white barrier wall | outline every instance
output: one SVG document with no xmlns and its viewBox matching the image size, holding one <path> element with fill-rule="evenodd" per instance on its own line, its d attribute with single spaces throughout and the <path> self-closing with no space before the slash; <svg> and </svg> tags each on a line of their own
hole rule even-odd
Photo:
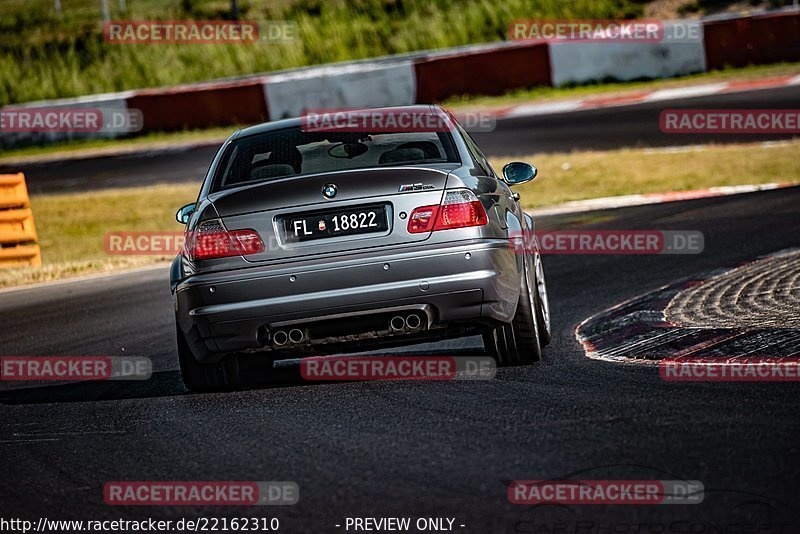
<svg viewBox="0 0 800 534">
<path fill-rule="evenodd" d="M 301 116 L 308 110 L 353 108 L 407 105 L 414 103 L 416 90 L 413 62 L 405 61 L 394 63 L 369 63 L 317 68 L 271 76 L 266 79 L 264 86 L 270 120 Z"/>
<path fill-rule="evenodd" d="M 645 78 L 664 78 L 706 71 L 706 65 L 702 31 L 702 26 L 697 23 L 699 34 L 690 39 L 676 39 L 676 41 L 623 43 L 617 42 L 581 42 L 575 41 L 549 42 L 552 82 L 554 86 L 560 86 L 570 83 L 584 83 L 593 81 L 610 80 L 626 81 Z M 672 35 L 676 28 L 685 28 L 684 24 L 666 24 L 664 29 L 667 36 Z"/>
<path fill-rule="evenodd" d="M 102 120 L 97 131 L 70 131 L 70 123 L 60 123 L 50 131 L 24 132 L 11 130 L 10 117 L 6 116 L 3 125 L 7 130 L 0 131 L 0 146 L 10 147 L 35 143 L 46 143 L 78 139 L 112 139 L 136 132 L 141 129 L 142 116 L 134 110 L 128 111 L 127 100 L 133 92 L 120 92 L 49 101 L 40 101 L 9 106 L 0 109 L 0 114 L 18 113 L 13 122 L 18 123 L 19 113 L 30 112 L 56 112 L 70 110 L 98 110 L 102 116 Z"/>
</svg>

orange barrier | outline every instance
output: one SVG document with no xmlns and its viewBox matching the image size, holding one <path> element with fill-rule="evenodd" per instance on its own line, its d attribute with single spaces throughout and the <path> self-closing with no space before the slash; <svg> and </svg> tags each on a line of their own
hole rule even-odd
<svg viewBox="0 0 800 534">
<path fill-rule="evenodd" d="M 41 256 L 26 184 L 24 174 L 20 173 L 13 175 L 0 175 L 0 268 L 13 267 L 26 265 L 37 267 L 41 265 Z"/>
</svg>

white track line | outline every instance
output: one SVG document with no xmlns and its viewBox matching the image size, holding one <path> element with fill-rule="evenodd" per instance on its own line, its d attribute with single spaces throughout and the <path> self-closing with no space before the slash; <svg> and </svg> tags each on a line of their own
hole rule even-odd
<svg viewBox="0 0 800 534">
<path fill-rule="evenodd" d="M 574 100 L 572 101 L 521 105 L 514 108 L 509 112 L 502 117 L 507 118 L 552 114 L 579 110 L 584 101 L 582 100 Z"/>
<path fill-rule="evenodd" d="M 715 84 L 711 84 L 694 86 L 663 89 L 654 91 L 645 97 L 643 101 L 651 102 L 655 101 L 674 100 L 697 97 L 719 93 L 728 87 L 728 83 L 719 83 Z"/>
</svg>

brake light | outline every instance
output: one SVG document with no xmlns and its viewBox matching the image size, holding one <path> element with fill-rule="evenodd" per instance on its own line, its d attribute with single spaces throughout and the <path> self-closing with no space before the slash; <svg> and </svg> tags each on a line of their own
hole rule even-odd
<svg viewBox="0 0 800 534">
<path fill-rule="evenodd" d="M 408 233 L 423 233 L 432 231 L 433 227 L 439 207 L 438 205 L 431 205 L 417 208 L 413 210 L 409 218 L 408 227 Z"/>
<path fill-rule="evenodd" d="M 484 225 L 488 223 L 488 218 L 484 207 L 471 190 L 461 190 L 447 191 L 440 205 L 419 207 L 412 211 L 408 225 L 408 233 L 419 233 Z"/>
<path fill-rule="evenodd" d="M 188 250 L 189 256 L 195 260 L 203 260 L 239 256 L 243 256 L 260 253 L 265 251 L 264 243 L 258 233 L 252 229 L 246 229 L 227 231 L 221 221 L 217 219 L 202 222 L 186 241 L 189 245 Z"/>
<path fill-rule="evenodd" d="M 447 192 L 442 202 L 436 221 L 434 231 L 449 229 L 484 225 L 488 223 L 488 218 L 484 208 L 474 193 L 470 190 L 457 190 Z"/>
</svg>

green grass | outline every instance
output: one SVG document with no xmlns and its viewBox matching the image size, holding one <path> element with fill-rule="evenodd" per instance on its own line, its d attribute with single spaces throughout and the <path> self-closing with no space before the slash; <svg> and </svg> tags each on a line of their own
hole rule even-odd
<svg viewBox="0 0 800 534">
<path fill-rule="evenodd" d="M 702 150 L 674 153 L 641 149 L 631 149 L 603 152 L 580 152 L 518 158 L 533 162 L 540 168 L 540 176 L 532 182 L 518 188 L 525 208 L 534 208 L 575 200 L 607 196 L 703 188 L 715 186 L 777 182 L 800 183 L 800 140 L 768 146 L 758 144 L 709 146 Z M 174 210 L 197 197 L 198 184 L 177 184 L 66 194 L 34 195 L 31 200 L 43 259 L 43 267 L 0 270 L 0 287 L 64 278 L 77 275 L 126 269 L 170 260 L 170 256 L 108 256 L 104 249 L 104 237 L 107 232 L 142 231 L 180 232 L 182 228 L 174 219 Z M 507 159 L 492 159 L 492 165 L 499 170 Z"/>
<path fill-rule="evenodd" d="M 441 104 L 445 106 L 457 108 L 501 106 L 527 102 L 579 97 L 615 92 L 635 92 L 639 90 L 648 90 L 727 81 L 743 81 L 785 75 L 800 74 L 800 62 L 785 62 L 771 65 L 757 65 L 738 68 L 732 68 L 665 79 L 624 82 L 600 82 L 577 86 L 551 87 L 545 86 L 515 90 L 500 96 L 465 95 L 451 98 Z"/>
<path fill-rule="evenodd" d="M 611 83 L 559 88 L 545 87 L 516 91 L 500 96 L 487 97 L 483 96 L 461 97 L 451 99 L 441 104 L 451 109 L 488 108 L 539 101 L 571 98 L 601 94 L 631 92 L 645 89 L 649 90 L 712 82 L 749 80 L 789 74 L 800 74 L 800 63 L 782 63 L 774 65 L 746 67 L 667 79 L 624 83 Z M 131 150 L 143 150 L 188 143 L 221 141 L 244 125 L 175 132 L 157 132 L 122 140 L 79 140 L 5 150 L 0 147 L 0 164 L 11 164 L 43 158 L 83 157 L 103 153 Z"/>
<path fill-rule="evenodd" d="M 103 37 L 97 0 L 62 0 L 63 12 L 60 17 L 54 13 L 52 0 L 4 0 L 0 18 L 0 105 L 36 100 L 167 85 L 263 72 L 279 69 L 476 43 L 505 40 L 509 22 L 518 19 L 543 18 L 589 18 L 612 19 L 637 17 L 643 14 L 644 0 L 374 0 L 286 0 L 275 2 L 264 0 L 242 0 L 240 18 L 247 20 L 290 20 L 299 26 L 299 40 L 284 44 L 197 45 L 187 44 L 152 44 L 126 45 L 106 43 Z M 228 0 L 127 0 L 128 13 L 120 13 L 117 0 L 108 0 L 114 19 L 162 20 L 201 19 L 221 19 L 228 16 Z"/>
<path fill-rule="evenodd" d="M 31 196 L 31 203 L 42 256 L 42 268 L 21 268 L 0 270 L 0 287 L 4 287 L 67 278 L 72 276 L 122 270 L 172 260 L 171 256 L 109 255 L 105 252 L 104 237 L 107 232 L 148 231 L 181 232 L 184 228 L 173 219 L 177 208 L 196 199 L 199 188 L 198 184 L 180 184 L 118 189 L 107 191 Z"/>
<path fill-rule="evenodd" d="M 190 130 L 174 132 L 155 132 L 136 137 L 114 140 L 105 139 L 87 140 L 76 140 L 4 150 L 0 148 L 0 164 L 12 165 L 20 161 L 33 161 L 39 159 L 60 159 L 72 157 L 85 157 L 107 153 L 117 153 L 127 151 L 135 151 L 156 149 L 164 147 L 203 142 L 216 142 L 220 144 L 240 126 L 211 128 L 204 130 Z"/>
<path fill-rule="evenodd" d="M 535 208 L 571 201 L 612 196 L 699 189 L 720 186 L 773 183 L 800 183 L 800 160 L 797 156 L 800 146 L 800 139 L 768 146 L 757 144 L 707 145 L 673 152 L 655 149 L 631 149 L 536 155 L 513 159 L 536 164 L 540 175 L 533 181 L 518 188 L 524 208 Z M 490 158 L 493 168 L 499 169 L 511 160 L 507 158 Z"/>
<path fill-rule="evenodd" d="M 57 264 L 75 261 L 98 260 L 108 259 L 104 246 L 103 236 L 110 231 L 182 231 L 183 227 L 175 220 L 174 215 L 179 207 L 196 200 L 199 189 L 199 184 L 182 184 L 178 185 L 160 185 L 137 188 L 126 188 L 103 191 L 33 196 L 31 202 L 44 264 Z"/>
</svg>

